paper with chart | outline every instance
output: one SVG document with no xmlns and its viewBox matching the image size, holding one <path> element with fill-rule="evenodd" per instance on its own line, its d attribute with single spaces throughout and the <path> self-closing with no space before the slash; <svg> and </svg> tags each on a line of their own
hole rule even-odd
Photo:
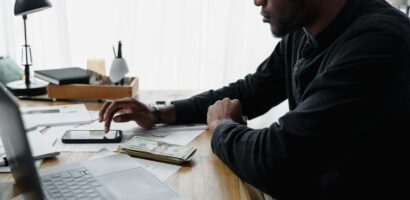
<svg viewBox="0 0 410 200">
<path fill-rule="evenodd" d="M 92 119 L 87 109 L 84 104 L 74 104 L 72 105 L 60 105 L 52 106 L 30 107 L 20 107 L 21 113 L 24 120 L 32 124 L 36 124 L 38 126 L 54 126 L 63 125 L 84 123 L 92 121 Z"/>
</svg>

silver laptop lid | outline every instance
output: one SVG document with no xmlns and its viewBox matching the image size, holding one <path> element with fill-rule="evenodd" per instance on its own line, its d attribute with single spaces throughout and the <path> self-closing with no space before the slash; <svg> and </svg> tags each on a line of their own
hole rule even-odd
<svg viewBox="0 0 410 200">
<path fill-rule="evenodd" d="M 18 105 L 15 100 L 13 95 L 0 82 L 0 136 L 2 140 L 13 177 L 19 189 L 23 194 L 26 199 L 43 199 L 38 173 L 35 167 L 31 152 Z"/>
</svg>

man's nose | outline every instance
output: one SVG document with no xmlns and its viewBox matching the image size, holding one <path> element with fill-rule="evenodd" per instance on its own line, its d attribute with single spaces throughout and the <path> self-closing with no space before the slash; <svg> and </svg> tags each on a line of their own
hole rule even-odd
<svg viewBox="0 0 410 200">
<path fill-rule="evenodd" d="M 267 0 L 254 0 L 255 7 L 256 6 L 261 6 L 265 5 Z"/>
</svg>

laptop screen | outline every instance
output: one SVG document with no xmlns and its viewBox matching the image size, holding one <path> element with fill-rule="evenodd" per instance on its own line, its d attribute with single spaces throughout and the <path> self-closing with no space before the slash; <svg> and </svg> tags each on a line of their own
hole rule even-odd
<svg viewBox="0 0 410 200">
<path fill-rule="evenodd" d="M 19 109 L 13 95 L 8 91 L 4 85 L 0 83 L 0 135 L 12 174 L 19 189 L 23 194 L 26 199 L 43 199 L 43 197 L 37 170 L 35 167 L 28 141 Z"/>
</svg>

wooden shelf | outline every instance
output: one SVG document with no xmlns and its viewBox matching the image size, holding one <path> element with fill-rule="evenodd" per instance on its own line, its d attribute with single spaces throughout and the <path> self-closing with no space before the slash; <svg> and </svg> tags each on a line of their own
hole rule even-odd
<svg viewBox="0 0 410 200">
<path fill-rule="evenodd" d="M 139 77 L 127 77 L 124 85 L 100 84 L 95 85 L 91 84 L 74 84 L 60 85 L 48 84 L 48 96 L 52 98 L 59 98 L 68 99 L 72 98 L 75 99 L 117 99 L 127 97 L 135 97 L 138 90 L 139 84 Z"/>
</svg>

